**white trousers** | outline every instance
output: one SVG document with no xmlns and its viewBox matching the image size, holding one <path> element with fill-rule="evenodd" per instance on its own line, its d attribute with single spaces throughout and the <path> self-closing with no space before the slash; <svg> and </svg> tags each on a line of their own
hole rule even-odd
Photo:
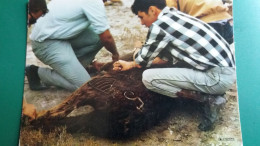
<svg viewBox="0 0 260 146">
<path fill-rule="evenodd" d="M 170 97 L 177 97 L 176 93 L 184 89 L 198 91 L 209 94 L 217 95 L 224 94 L 227 90 L 231 88 L 236 79 L 236 73 L 234 68 L 230 67 L 216 67 L 205 72 L 200 71 L 186 68 L 158 68 L 148 69 L 143 72 L 143 76 L 142 80 L 145 86 L 150 90 Z"/>
</svg>

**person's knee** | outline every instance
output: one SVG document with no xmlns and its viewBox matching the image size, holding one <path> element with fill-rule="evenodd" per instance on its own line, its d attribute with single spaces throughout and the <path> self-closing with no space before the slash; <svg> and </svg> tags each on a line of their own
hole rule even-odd
<svg viewBox="0 0 260 146">
<path fill-rule="evenodd" d="M 151 70 L 145 70 L 142 75 L 142 81 L 144 85 L 146 88 L 151 90 L 152 88 L 153 90 L 152 81 L 153 79 L 151 74 L 150 71 Z"/>
</svg>

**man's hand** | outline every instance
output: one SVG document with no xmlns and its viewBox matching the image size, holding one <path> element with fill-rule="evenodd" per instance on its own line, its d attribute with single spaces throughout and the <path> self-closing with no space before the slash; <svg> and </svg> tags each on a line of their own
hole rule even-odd
<svg viewBox="0 0 260 146">
<path fill-rule="evenodd" d="M 28 104 L 28 103 L 24 101 L 23 103 L 22 114 L 27 116 L 30 117 L 31 120 L 34 120 L 35 119 L 37 115 L 35 106 L 32 104 Z"/>
<path fill-rule="evenodd" d="M 155 65 L 162 65 L 168 63 L 167 61 L 163 60 L 158 57 L 157 57 L 153 60 L 152 64 Z"/>
<path fill-rule="evenodd" d="M 113 70 L 118 71 L 125 71 L 131 69 L 135 67 L 135 63 L 133 61 L 129 62 L 122 60 L 118 60 L 120 61 L 116 61 L 113 65 Z"/>
</svg>

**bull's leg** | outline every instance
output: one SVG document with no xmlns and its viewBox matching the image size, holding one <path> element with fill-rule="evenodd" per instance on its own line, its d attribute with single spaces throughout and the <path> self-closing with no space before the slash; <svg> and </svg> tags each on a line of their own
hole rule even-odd
<svg viewBox="0 0 260 146">
<path fill-rule="evenodd" d="M 83 85 L 60 104 L 47 111 L 43 111 L 43 112 L 37 114 L 37 119 L 44 118 L 60 118 L 65 117 L 75 109 L 79 108 L 81 106 L 89 105 L 93 107 L 94 109 L 98 110 L 102 109 L 106 107 L 106 103 L 108 99 L 109 93 L 109 88 L 113 86 L 111 85 L 115 82 L 112 79 L 111 81 L 109 73 L 105 75 L 96 77 L 91 80 Z M 108 94 L 105 97 L 104 94 Z"/>
<path fill-rule="evenodd" d="M 41 112 L 37 114 L 37 119 L 44 117 L 44 118 L 57 117 L 65 117 L 76 108 L 77 108 L 80 103 L 82 102 L 86 102 L 87 99 L 86 96 L 83 91 L 84 91 L 86 84 L 84 85 L 72 94 L 65 100 L 60 104 L 56 106 L 49 110 Z"/>
</svg>

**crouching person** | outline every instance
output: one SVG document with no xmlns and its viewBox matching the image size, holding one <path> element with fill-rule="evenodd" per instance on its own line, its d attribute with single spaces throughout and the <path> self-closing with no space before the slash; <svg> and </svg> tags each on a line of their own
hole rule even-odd
<svg viewBox="0 0 260 146">
<path fill-rule="evenodd" d="M 132 6 L 132 10 L 140 19 L 142 24 L 150 28 L 149 29 L 145 44 L 141 47 L 139 52 L 134 57 L 134 61 L 128 62 L 121 60 L 114 63 L 114 70 L 123 71 L 136 67 L 150 67 L 152 64 L 160 62 L 166 62 L 174 64 L 178 62 L 182 64 L 186 64 L 185 66 L 168 68 L 154 68 L 148 69 L 143 72 L 143 84 L 150 90 L 174 98 L 180 97 L 193 99 L 203 103 L 203 119 L 199 126 L 199 129 L 204 131 L 212 129 L 214 124 L 218 117 L 219 109 L 224 105 L 226 101 L 223 95 L 232 85 L 236 81 L 234 57 L 226 41 L 211 27 L 207 24 L 196 18 L 178 11 L 174 8 L 166 7 L 165 1 L 161 0 L 135 0 Z"/>
<path fill-rule="evenodd" d="M 32 49 L 36 57 L 45 64 L 50 66 L 51 68 L 40 67 L 32 65 L 26 67 L 26 75 L 28 79 L 30 90 L 42 90 L 47 88 L 44 85 L 60 87 L 69 90 L 73 91 L 77 89 L 91 78 L 89 73 L 84 69 L 93 62 L 96 55 L 103 46 L 112 54 L 112 60 L 117 62 L 119 56 L 113 37 L 110 32 L 108 22 L 105 11 L 105 8 L 102 0 L 84 0 L 86 1 L 77 0 L 73 1 L 69 0 L 56 0 L 49 2 L 47 6 L 46 5 L 45 0 L 29 0 L 28 7 L 29 12 L 28 19 L 28 25 L 34 24 L 30 37 L 32 45 Z"/>
</svg>

